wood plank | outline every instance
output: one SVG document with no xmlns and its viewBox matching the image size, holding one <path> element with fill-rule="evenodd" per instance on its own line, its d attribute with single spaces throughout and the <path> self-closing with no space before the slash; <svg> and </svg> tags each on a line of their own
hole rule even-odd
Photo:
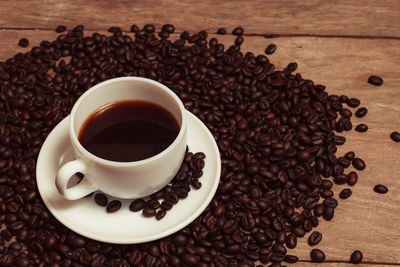
<svg viewBox="0 0 400 267">
<path fill-rule="evenodd" d="M 369 126 L 369 131 L 365 133 L 350 132 L 345 134 L 348 142 L 339 149 L 338 156 L 353 149 L 367 164 L 367 169 L 359 174 L 359 182 L 353 189 L 353 195 L 347 200 L 341 200 L 334 219 L 330 222 L 322 221 L 317 229 L 323 234 L 323 241 L 316 247 L 325 251 L 328 260 L 347 262 L 352 251 L 359 249 L 364 253 L 364 261 L 372 263 L 400 264 L 400 226 L 396 220 L 400 215 L 400 195 L 397 191 L 400 187 L 400 144 L 392 142 L 389 138 L 390 131 L 400 130 L 400 123 L 398 113 L 400 109 L 400 97 L 398 97 L 400 85 L 400 70 L 397 65 L 400 60 L 400 40 L 384 40 L 296 37 L 266 39 L 262 37 L 246 37 L 243 47 L 244 51 L 251 51 L 257 54 L 262 53 L 270 41 L 278 45 L 277 51 L 269 57 L 279 70 L 295 60 L 299 65 L 298 71 L 305 77 L 327 86 L 328 93 L 344 94 L 361 99 L 362 105 L 367 107 L 369 111 L 365 119 L 354 119 L 353 124 L 363 122 Z M 16 44 L 21 37 L 27 37 L 31 42 L 31 47 L 44 39 L 53 40 L 56 36 L 55 32 L 43 31 L 9 31 L 0 31 L 0 60 L 4 60 L 18 52 L 29 50 L 20 48 Z M 299 241 L 298 247 L 288 252 L 299 256 L 301 260 L 309 260 L 310 247 L 306 243 L 306 237 Z M 376 74 L 383 77 L 385 83 L 380 87 L 374 87 L 366 82 L 370 74 Z M 386 184 L 389 188 L 389 194 L 380 195 L 373 192 L 372 187 L 378 183 Z M 234 39 L 230 36 L 216 36 L 228 45 Z M 350 266 L 348 263 L 324 263 L 324 266 Z M 315 266 L 315 264 L 303 262 L 294 266 Z M 333 189 L 337 194 L 344 186 L 337 186 Z"/>
<path fill-rule="evenodd" d="M 192 31 L 207 30 L 214 32 L 220 27 L 226 27 L 230 31 L 236 26 L 241 25 L 245 27 L 246 33 L 255 34 L 264 34 L 268 33 L 293 35 L 388 36 L 400 37 L 400 2 L 395 0 L 366 1 L 348 0 L 323 1 L 317 0 L 300 1 L 292 0 L 251 0 L 225 1 L 205 0 L 201 1 L 185 0 L 138 0 L 134 1 L 118 0 L 113 1 L 103 0 L 96 1 L 74 0 L 70 1 L 56 0 L 24 0 L 20 1 L 4 0 L 0 2 L 0 28 L 42 28 L 53 29 L 59 24 L 65 24 L 69 26 L 80 24 L 85 24 L 88 29 L 105 30 L 112 26 L 118 25 L 127 30 L 135 23 L 142 26 L 146 23 L 154 23 L 159 27 L 165 23 L 171 23 L 176 25 L 178 30 L 188 30 Z"/>
</svg>

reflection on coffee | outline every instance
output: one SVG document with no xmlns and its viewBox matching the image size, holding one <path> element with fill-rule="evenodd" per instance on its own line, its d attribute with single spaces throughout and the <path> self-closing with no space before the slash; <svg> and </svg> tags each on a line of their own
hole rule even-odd
<svg viewBox="0 0 400 267">
<path fill-rule="evenodd" d="M 91 153 L 101 158 L 114 161 L 126 162 L 142 160 L 153 156 L 163 151 L 174 141 L 178 134 L 180 129 L 179 124 L 171 113 L 164 108 L 156 104 L 150 102 L 138 100 L 128 100 L 114 103 L 105 106 L 96 111 L 85 121 L 78 134 L 78 138 L 83 147 Z"/>
</svg>

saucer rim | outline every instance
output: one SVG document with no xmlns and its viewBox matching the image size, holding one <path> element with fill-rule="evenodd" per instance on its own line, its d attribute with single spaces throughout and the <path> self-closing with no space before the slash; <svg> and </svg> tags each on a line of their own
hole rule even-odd
<svg viewBox="0 0 400 267">
<path fill-rule="evenodd" d="M 96 232 L 90 233 L 83 231 L 75 224 L 71 224 L 69 220 L 63 218 L 66 216 L 61 214 L 46 196 L 41 187 L 45 186 L 43 179 L 40 179 L 39 173 L 43 173 L 42 168 L 44 168 L 43 158 L 46 153 L 43 148 L 47 147 L 50 139 L 54 139 L 55 137 L 54 133 L 56 128 L 68 127 L 69 115 L 59 122 L 50 133 L 43 144 L 39 153 L 36 166 L 36 180 L 39 193 L 46 207 L 59 222 L 69 229 L 81 235 L 98 241 L 117 244 L 133 244 L 153 241 L 171 235 L 184 228 L 198 218 L 210 203 L 216 192 L 219 184 L 221 173 L 221 158 L 217 143 L 209 130 L 200 119 L 190 112 L 186 110 L 189 122 L 189 117 L 203 129 L 207 136 L 208 143 L 211 146 L 216 159 L 216 170 L 212 169 L 214 175 L 212 175 L 214 181 L 210 190 L 205 198 L 202 198 L 198 201 L 204 200 L 198 209 L 193 213 L 179 221 L 178 221 L 176 225 L 163 231 L 157 233 L 153 235 L 143 236 L 138 238 L 132 237 L 133 238 L 120 239 L 120 237 L 103 238 L 108 236 Z M 180 201 L 190 201 L 186 198 Z M 69 137 L 66 141 L 70 143 Z"/>
</svg>

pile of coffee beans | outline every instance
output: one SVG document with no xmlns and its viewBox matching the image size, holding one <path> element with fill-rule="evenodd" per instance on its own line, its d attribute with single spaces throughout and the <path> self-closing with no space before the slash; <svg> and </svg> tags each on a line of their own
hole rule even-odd
<svg viewBox="0 0 400 267">
<path fill-rule="evenodd" d="M 197 190 L 201 188 L 202 184 L 199 180 L 203 175 L 203 169 L 205 165 L 205 161 L 206 155 L 202 152 L 191 153 L 187 147 L 184 159 L 178 172 L 169 184 L 160 190 L 154 193 L 149 197 L 136 199 L 131 202 L 129 209 L 133 212 L 142 211 L 142 215 L 145 217 L 155 217 L 157 220 L 161 220 L 166 214 L 176 204 L 181 200 L 187 198 L 192 188 Z M 117 199 L 110 202 L 105 194 L 101 193 L 97 193 L 94 198 L 95 202 L 100 206 L 106 207 L 107 212 L 112 213 L 118 211 L 122 205 L 121 201 L 117 200 Z"/>
<path fill-rule="evenodd" d="M 148 24 L 141 28 L 132 24 L 131 33 L 125 33 L 118 27 L 111 27 L 108 35 L 96 33 L 85 37 L 82 24 L 61 34 L 54 41 L 43 41 L 26 53 L 20 53 L 0 64 L 0 222 L 5 226 L 1 229 L 0 254 L 1 266 L 218 266 L 255 266 L 260 263 L 281 266 L 281 262 L 296 262 L 298 257 L 288 254 L 287 248 L 296 248 L 297 240 L 318 226 L 320 219 L 331 220 L 338 202 L 333 196 L 332 183 L 354 185 L 357 181 L 357 172 L 346 173 L 346 169 L 352 164 L 359 170 L 365 169 L 366 164 L 351 151 L 343 156 L 337 155 L 337 146 L 344 144 L 347 139 L 337 134 L 353 128 L 350 109 L 359 106 L 359 99 L 329 94 L 324 86 L 302 77 L 297 71 L 295 62 L 278 71 L 266 56 L 241 51 L 244 30 L 240 27 L 232 31 L 236 39 L 233 45 L 227 46 L 212 38 L 204 31 L 192 34 L 186 31 L 176 35 L 172 41 L 169 37 L 176 29 L 168 23 L 157 34 L 154 25 Z M 68 114 L 78 97 L 89 88 L 102 81 L 121 76 L 140 76 L 153 79 L 168 86 L 181 98 L 185 107 L 203 121 L 212 133 L 219 147 L 222 159 L 221 180 L 216 194 L 210 204 L 196 220 L 175 234 L 153 242 L 135 245 L 114 245 L 95 241 L 76 234 L 59 223 L 49 212 L 38 194 L 35 173 L 36 158 L 43 142 L 52 129 Z M 326 255 L 316 248 L 311 253 L 312 261 L 322 262 Z M 64 27 L 57 27 L 58 32 L 66 31 Z M 16 240 L 6 246 L 11 239 Z"/>
</svg>

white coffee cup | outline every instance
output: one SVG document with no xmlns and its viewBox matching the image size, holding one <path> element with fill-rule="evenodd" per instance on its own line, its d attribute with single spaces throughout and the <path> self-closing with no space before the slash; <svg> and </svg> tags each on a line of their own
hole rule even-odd
<svg viewBox="0 0 400 267">
<path fill-rule="evenodd" d="M 122 198 L 140 198 L 151 194 L 159 190 L 168 184 L 179 170 L 185 154 L 186 147 L 187 121 L 185 108 L 179 98 L 167 87 L 153 80 L 137 77 L 122 77 L 108 80 L 98 84 L 86 91 L 77 101 L 72 109 L 69 120 L 69 134 L 72 146 L 76 159 L 61 166 L 56 177 L 56 186 L 59 192 L 66 198 L 72 200 L 81 198 L 97 190 L 112 196 Z M 131 162 L 120 162 L 103 159 L 87 151 L 80 143 L 78 139 L 78 134 L 82 126 L 88 117 L 100 108 L 108 104 L 124 100 L 141 100 L 160 105 L 169 111 L 176 119 L 180 127 L 177 137 L 165 150 L 149 158 Z M 84 173 L 84 178 L 75 186 L 68 187 L 69 180 L 78 172 Z"/>
</svg>

